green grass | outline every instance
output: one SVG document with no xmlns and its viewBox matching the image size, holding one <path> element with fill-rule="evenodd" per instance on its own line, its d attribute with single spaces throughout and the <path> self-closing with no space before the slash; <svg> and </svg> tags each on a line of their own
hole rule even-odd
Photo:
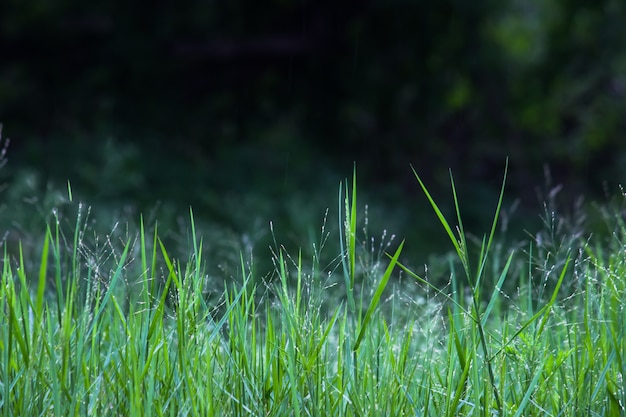
<svg viewBox="0 0 626 417">
<path fill-rule="evenodd" d="M 204 258 L 206 240 L 189 212 L 189 256 L 174 260 L 156 227 L 136 218 L 137 228 L 119 226 L 106 235 L 92 234 L 89 210 L 72 201 L 71 190 L 66 204 L 77 206 L 73 225 L 56 211 L 39 243 L 39 254 L 26 256 L 21 244 L 12 252 L 4 245 L 0 299 L 0 414 L 7 416 L 119 415 L 124 416 L 569 416 L 619 416 L 625 414 L 626 227 L 620 210 L 603 212 L 611 237 L 595 241 L 551 226 L 559 220 L 548 211 L 545 216 L 549 239 L 537 237 L 520 251 L 500 247 L 496 235 L 504 185 L 495 209 L 492 227 L 474 247 L 464 229 L 454 181 L 452 187 L 456 216 L 454 224 L 442 214 L 422 180 L 415 174 L 453 248 L 456 259 L 447 258 L 447 285 L 437 285 L 409 265 L 420 261 L 403 258 L 404 241 L 395 246 L 393 238 L 372 239 L 359 216 L 355 171 L 353 180 L 340 186 L 339 236 L 328 233 L 326 217 L 310 259 L 288 251 L 275 239 L 271 250 L 274 274 L 256 277 L 255 260 L 241 254 L 237 278 L 218 284 L 207 272 L 209 260 Z M 322 255 L 329 238 L 339 240 L 340 254 Z"/>
</svg>

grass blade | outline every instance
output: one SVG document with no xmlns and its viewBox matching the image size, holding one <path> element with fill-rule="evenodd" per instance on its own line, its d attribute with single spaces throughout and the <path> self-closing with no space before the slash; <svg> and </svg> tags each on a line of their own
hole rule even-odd
<svg viewBox="0 0 626 417">
<path fill-rule="evenodd" d="M 411 166 L 413 172 L 423 191 L 431 205 L 437 216 L 440 222 L 444 228 L 454 246 L 457 253 L 460 258 L 464 258 L 465 256 L 459 242 L 453 232 L 448 222 L 429 192 L 425 185 L 413 167 Z"/>
<path fill-rule="evenodd" d="M 40 266 L 39 273 L 39 279 L 37 289 L 37 296 L 36 300 L 35 313 L 38 320 L 42 317 L 43 304 L 46 284 L 47 272 L 48 268 L 49 248 L 50 241 L 51 237 L 51 231 L 48 225 L 45 235 L 43 247 L 42 249 Z"/>
<path fill-rule="evenodd" d="M 404 244 L 404 241 L 402 241 L 392 258 L 379 283 L 367 310 L 355 343 L 353 347 L 353 351 L 358 350 L 365 333 L 365 332 L 373 313 L 379 302 L 383 292 L 396 265 Z"/>
<path fill-rule="evenodd" d="M 486 324 L 490 314 L 494 306 L 508 272 L 513 258 L 513 252 L 511 252 L 503 269 L 501 273 L 498 281 L 495 286 L 488 305 L 482 315 L 481 319 L 481 323 L 483 326 Z"/>
</svg>

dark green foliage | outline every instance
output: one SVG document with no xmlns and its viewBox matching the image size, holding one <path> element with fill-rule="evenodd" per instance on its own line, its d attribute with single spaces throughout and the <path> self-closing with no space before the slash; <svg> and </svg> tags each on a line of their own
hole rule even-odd
<svg viewBox="0 0 626 417">
<path fill-rule="evenodd" d="M 512 175 L 509 186 L 513 194 L 534 202 L 533 186 L 542 181 L 544 163 L 550 164 L 558 182 L 568 179 L 573 194 L 586 189 L 598 190 L 602 180 L 616 181 L 623 175 L 626 41 L 626 7 L 620 1 L 496 1 L 286 2 L 188 2 L 181 4 L 159 2 L 149 7 L 118 1 L 92 1 L 22 2 L 9 0 L 0 5 L 0 42 L 4 45 L 0 75 L 0 114 L 20 148 L 27 148 L 26 140 L 50 153 L 62 137 L 63 148 L 72 147 L 95 132 L 131 140 L 160 156 L 175 152 L 208 165 L 229 150 L 245 144 L 288 151 L 295 165 L 303 143 L 343 164 L 358 160 L 365 178 L 394 179 L 407 188 L 414 186 L 405 169 L 411 161 L 428 181 L 447 182 L 447 168 L 486 187 L 493 197 L 502 160 L 509 155 Z"/>
</svg>

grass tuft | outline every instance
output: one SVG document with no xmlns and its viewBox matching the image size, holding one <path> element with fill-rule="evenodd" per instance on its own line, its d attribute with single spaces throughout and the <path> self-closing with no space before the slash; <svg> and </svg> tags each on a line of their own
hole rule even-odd
<svg viewBox="0 0 626 417">
<path fill-rule="evenodd" d="M 186 257 L 174 256 L 156 224 L 149 226 L 141 216 L 135 228 L 114 226 L 109 234 L 94 233 L 90 210 L 75 201 L 68 183 L 69 206 L 78 206 L 73 224 L 56 211 L 37 239 L 38 252 L 19 250 L 14 254 L 4 245 L 0 295 L 0 415 L 241 416 L 515 416 L 624 415 L 626 400 L 626 305 L 626 230 L 622 208 L 602 208 L 601 215 L 611 232 L 596 240 L 583 235 L 577 222 L 576 238 L 553 226 L 558 219 L 546 223 L 549 243 L 564 242 L 556 253 L 538 236 L 526 251 L 494 250 L 505 180 L 498 199 L 491 227 L 474 249 L 465 232 L 455 184 L 451 177 L 456 226 L 446 218 L 417 173 L 413 171 L 457 257 L 447 263 L 448 285 L 435 285 L 427 275 L 419 276 L 404 257 L 405 240 L 393 248 L 385 233 L 377 243 L 367 232 L 367 213 L 360 222 L 355 168 L 351 182 L 339 185 L 339 254 L 323 255 L 328 239 L 334 238 L 324 224 L 312 251 L 290 252 L 275 239 L 271 252 L 273 275 L 259 277 L 250 253 L 240 252 L 237 272 L 216 289 L 215 280 L 205 255 L 206 236 L 189 211 L 189 251 Z"/>
</svg>

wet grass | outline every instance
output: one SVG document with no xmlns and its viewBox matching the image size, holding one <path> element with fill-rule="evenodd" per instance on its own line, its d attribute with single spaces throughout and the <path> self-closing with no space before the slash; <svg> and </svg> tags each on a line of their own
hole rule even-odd
<svg viewBox="0 0 626 417">
<path fill-rule="evenodd" d="M 414 268 L 402 252 L 412 242 L 367 236 L 367 219 L 358 208 L 356 176 L 339 187 L 338 233 L 328 217 L 323 218 L 316 243 L 307 251 L 287 251 L 271 226 L 273 274 L 258 276 L 254 259 L 244 251 L 233 254 L 240 259 L 231 279 L 220 281 L 207 272 L 213 259 L 205 259 L 206 231 L 196 225 L 192 210 L 187 221 L 188 256 L 172 256 L 156 222 L 147 225 L 143 218 L 128 219 L 104 234 L 94 232 L 90 209 L 74 200 L 69 187 L 65 204 L 74 208 L 74 221 L 55 210 L 38 242 L 37 257 L 17 243 L 13 251 L 4 246 L 0 301 L 0 415 L 240 416 L 523 416 L 623 416 L 626 402 L 625 363 L 626 228 L 621 210 L 602 211 L 610 238 L 596 240 L 564 226 L 557 215 L 546 206 L 546 233 L 535 235 L 525 247 L 502 247 L 496 239 L 504 188 L 494 206 L 492 227 L 474 244 L 465 231 L 454 181 L 452 187 L 456 218 L 446 218 L 415 170 L 414 174 L 455 254 L 436 268 L 447 272 L 443 286 Z M 325 254 L 329 240 L 339 241 L 339 253 Z"/>
</svg>

